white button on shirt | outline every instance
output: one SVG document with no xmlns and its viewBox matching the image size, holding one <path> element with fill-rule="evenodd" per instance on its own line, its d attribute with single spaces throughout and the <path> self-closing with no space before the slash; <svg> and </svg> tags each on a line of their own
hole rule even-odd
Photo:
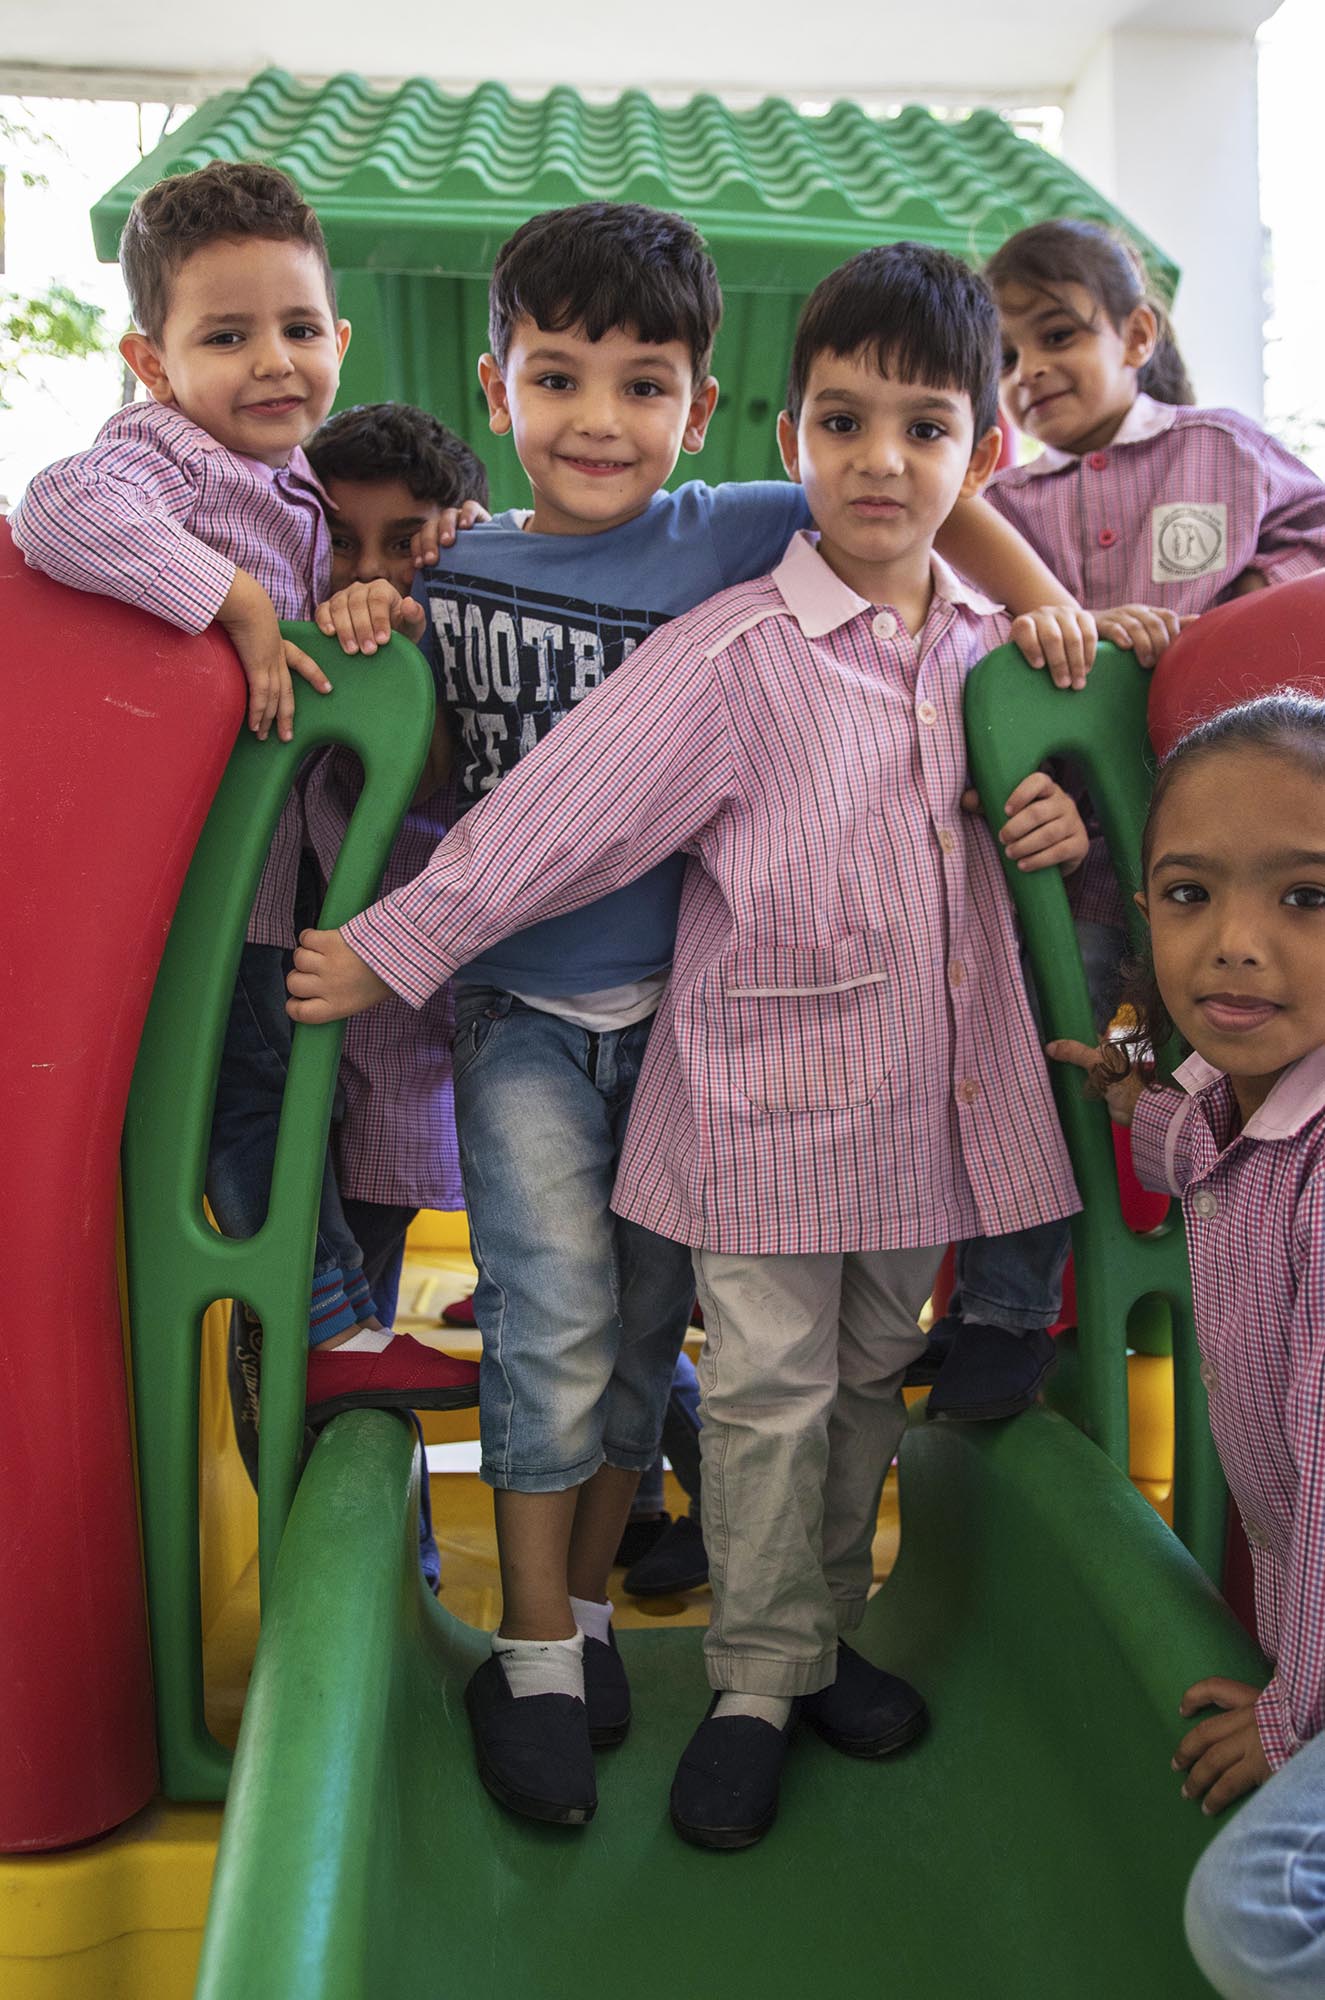
<svg viewBox="0 0 1325 2000">
<path fill-rule="evenodd" d="M 872 630 L 875 637 L 885 641 L 894 638 L 898 628 L 896 619 L 890 612 L 881 611 L 872 618 Z"/>
<path fill-rule="evenodd" d="M 937 722 L 938 714 L 936 706 L 931 702 L 927 700 L 922 702 L 917 706 L 916 713 L 921 723 L 932 726 Z"/>
<path fill-rule="evenodd" d="M 1216 1197 L 1209 1189 L 1199 1189 L 1192 1196 L 1190 1206 L 1192 1213 L 1205 1221 L 1217 1216 L 1219 1203 Z"/>
</svg>

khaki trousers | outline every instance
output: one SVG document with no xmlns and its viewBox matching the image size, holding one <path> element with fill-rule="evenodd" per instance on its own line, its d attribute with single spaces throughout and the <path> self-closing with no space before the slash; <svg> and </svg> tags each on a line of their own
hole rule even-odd
<svg viewBox="0 0 1325 2000">
<path fill-rule="evenodd" d="M 713 1593 L 713 1612 L 704 1648 L 710 1684 L 724 1690 L 784 1696 L 812 1693 L 834 1680 L 837 1636 L 860 1622 L 872 1579 L 871 1549 L 882 1487 L 906 1422 L 900 1379 L 925 1342 L 916 1322 L 944 1253 L 942 1246 L 879 1252 L 745 1257 L 695 1250 L 694 1265 L 707 1336 L 698 1367 L 701 1390 L 702 1519 Z"/>
</svg>

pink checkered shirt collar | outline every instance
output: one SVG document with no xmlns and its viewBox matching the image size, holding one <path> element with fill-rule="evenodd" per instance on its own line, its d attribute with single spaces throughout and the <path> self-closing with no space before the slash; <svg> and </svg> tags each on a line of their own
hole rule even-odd
<svg viewBox="0 0 1325 2000">
<path fill-rule="evenodd" d="M 1177 416 L 1177 406 L 1160 403 L 1143 393 L 1139 393 L 1107 449 L 1143 442 L 1161 434 L 1172 428 Z M 1081 456 L 1045 446 L 1036 458 L 1019 469 L 1029 476 L 1038 476 L 1081 465 Z"/>
<path fill-rule="evenodd" d="M 816 532 L 802 529 L 793 537 L 782 559 L 770 575 L 806 639 L 823 638 L 855 618 L 876 608 L 847 585 L 818 553 Z M 967 608 L 981 616 L 995 615 L 1000 607 L 968 586 L 937 556 L 931 557 L 935 597 Z"/>
<path fill-rule="evenodd" d="M 1290 1138 L 1325 1110 L 1325 1046 L 1308 1053 L 1284 1072 L 1254 1116 L 1248 1121 L 1241 1135 L 1250 1139 L 1279 1140 Z M 1225 1074 L 1194 1053 L 1174 1073 L 1174 1080 L 1190 1095 L 1196 1095 L 1208 1087 L 1226 1080 Z"/>
</svg>

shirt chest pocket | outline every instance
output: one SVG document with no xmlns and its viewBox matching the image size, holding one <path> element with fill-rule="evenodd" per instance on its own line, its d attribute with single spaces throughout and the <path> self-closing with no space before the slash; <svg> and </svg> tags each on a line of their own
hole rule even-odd
<svg viewBox="0 0 1325 2000">
<path fill-rule="evenodd" d="M 821 947 L 754 947 L 734 950 L 719 964 L 715 1000 L 721 1011 L 721 1038 L 733 1088 L 761 1111 L 791 1113 L 850 1110 L 867 1104 L 884 1087 L 894 1063 L 893 980 L 885 938 L 855 935 Z"/>
</svg>

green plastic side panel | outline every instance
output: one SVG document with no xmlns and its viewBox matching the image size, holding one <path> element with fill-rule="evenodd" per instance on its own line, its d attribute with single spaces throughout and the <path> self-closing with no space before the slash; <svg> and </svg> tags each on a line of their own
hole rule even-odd
<svg viewBox="0 0 1325 2000">
<path fill-rule="evenodd" d="M 1127 1228 L 1120 1208 L 1109 1120 L 1104 1105 L 1084 1100 L 1079 1071 L 1052 1065 L 1054 1090 L 1084 1207 L 1072 1222 L 1078 1308 L 1079 1414 L 1084 1429 L 1124 1471 L 1128 1464 L 1127 1344 L 1154 1341 L 1154 1302 L 1161 1301 L 1171 1321 L 1175 1387 L 1175 1525 L 1184 1542 L 1213 1578 L 1222 1573 L 1227 1494 L 1209 1431 L 1206 1391 L 1200 1381 L 1185 1242 L 1176 1203 L 1160 1229 L 1140 1237 Z M 990 655 L 968 677 L 965 710 L 971 768 L 991 829 L 1004 824 L 1003 804 L 1020 780 L 1049 757 L 1069 756 L 1083 769 L 1122 888 L 1133 942 L 1140 943 L 1141 920 L 1130 899 L 1139 884 L 1140 838 L 1151 787 L 1151 763 L 1146 722 L 1147 677 L 1130 654 L 1103 646 L 1084 691 L 1060 691 L 1010 644 Z M 1095 1041 L 1093 1021 L 1066 892 L 1057 870 L 1024 874 L 1005 866 L 1025 935 L 1047 1035 Z"/>
<path fill-rule="evenodd" d="M 737 2000 L 971 2000 L 1209 2000 L 1181 1937 L 1185 1880 L 1214 1827 L 1181 1795 L 1171 1767 L 1181 1690 L 1206 1672 L 1263 1679 L 1264 1663 L 1183 1548 L 1104 1456 L 1060 1416 L 1036 1410 L 1010 1426 L 914 1426 L 902 1451 L 904 1555 L 871 1609 L 859 1643 L 925 1688 L 934 1722 L 915 1749 L 877 1764 L 844 1759 L 804 1731 L 791 1748 L 778 1825 L 757 1850 L 731 1857 L 684 1848 L 666 1822 L 673 1766 L 708 1698 L 697 1633 L 683 1630 L 623 1634 L 636 1718 L 626 1745 L 598 1760 L 599 1814 L 587 1831 L 547 1829 L 502 1813 L 478 1784 L 460 1694 L 486 1642 L 429 1599 L 418 1581 L 414 1520 L 417 1468 L 406 1428 L 380 1412 L 341 1417 L 321 1439 L 297 1495 L 269 1600 L 227 1806 L 198 1988 L 199 2000 L 589 2000 L 628 1989 L 635 2000 L 722 1995 Z"/>
<path fill-rule="evenodd" d="M 251 1240 L 228 1240 L 208 1226 L 202 1207 L 204 1164 L 223 1035 L 250 905 L 282 805 L 304 756 L 322 743 L 346 744 L 363 762 L 366 782 L 323 904 L 322 924 L 340 923 L 372 900 L 390 845 L 427 752 L 433 721 L 432 677 L 417 649 L 399 639 L 371 659 L 349 658 L 309 624 L 283 629 L 324 666 L 335 692 L 319 698 L 297 682 L 294 740 L 287 746 L 241 734 L 207 820 L 175 914 L 143 1035 L 127 1112 L 123 1149 L 126 1243 L 143 1531 L 164 1790 L 174 1799 L 214 1799 L 224 1794 L 230 1760 L 204 1723 L 201 1658 L 197 1464 L 201 1317 L 216 1298 L 245 1297 L 265 1323 L 259 1505 L 261 1574 L 267 1585 L 293 1494 L 302 1444 L 308 1305 L 322 1169 L 342 1028 L 296 1031 L 281 1122 L 267 1223 Z"/>
</svg>

